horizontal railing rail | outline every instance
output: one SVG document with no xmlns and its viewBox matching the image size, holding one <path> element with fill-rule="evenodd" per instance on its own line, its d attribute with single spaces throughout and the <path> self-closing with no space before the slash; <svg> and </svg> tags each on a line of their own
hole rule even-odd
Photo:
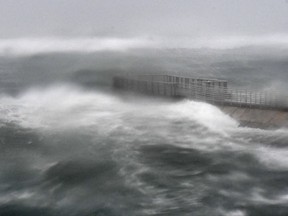
<svg viewBox="0 0 288 216">
<path fill-rule="evenodd" d="M 139 75 L 141 76 L 118 77 L 114 77 L 113 83 L 116 88 L 124 89 L 140 93 L 160 96 L 177 97 L 184 97 L 216 104 L 241 106 L 246 107 L 268 108 L 275 109 L 288 109 L 288 102 L 286 97 L 278 92 L 266 91 L 254 91 L 250 89 L 241 89 L 231 88 L 227 86 L 227 81 L 214 79 L 211 80 L 202 78 L 188 78 L 168 75 L 155 75 L 151 76 L 147 75 Z"/>
</svg>

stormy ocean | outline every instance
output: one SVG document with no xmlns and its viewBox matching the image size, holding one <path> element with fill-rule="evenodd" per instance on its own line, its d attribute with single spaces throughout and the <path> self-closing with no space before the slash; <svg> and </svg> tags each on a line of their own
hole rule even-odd
<svg viewBox="0 0 288 216">
<path fill-rule="evenodd" d="M 20 42 L 14 46 L 19 50 L 2 49 L 0 62 L 0 216 L 7 216 L 179 216 L 288 216 L 288 129 L 266 130 L 239 127 L 239 123 L 220 111 L 217 107 L 201 102 L 186 100 L 175 101 L 148 97 L 113 90 L 111 83 L 113 75 L 128 73 L 181 73 L 193 76 L 225 78 L 235 86 L 246 86 L 261 89 L 275 89 L 285 91 L 288 78 L 288 49 L 265 47 L 250 47 L 234 49 L 163 49 L 143 48 L 124 50 L 93 50 L 83 52 L 77 48 L 70 50 L 45 49 L 50 45 L 33 53 L 22 47 Z"/>
</svg>

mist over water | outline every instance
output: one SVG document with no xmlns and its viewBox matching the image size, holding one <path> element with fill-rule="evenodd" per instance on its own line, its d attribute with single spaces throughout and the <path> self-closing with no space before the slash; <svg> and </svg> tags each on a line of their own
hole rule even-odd
<svg viewBox="0 0 288 216">
<path fill-rule="evenodd" d="M 136 73 L 180 73 L 193 76 L 226 78 L 233 86 L 275 90 L 285 92 L 287 76 L 287 49 L 279 46 L 268 47 L 256 46 L 235 47 L 230 49 L 193 48 L 189 49 L 156 46 L 151 48 L 151 43 L 140 43 L 136 39 L 133 43 L 120 41 L 112 46 L 103 45 L 101 49 L 91 48 L 89 52 L 83 52 L 79 44 L 71 50 L 62 47 L 22 52 L 13 50 L 10 42 L 1 45 L 0 72 L 0 215 L 31 215 L 98 216 L 173 215 L 217 216 L 284 215 L 288 214 L 287 202 L 288 198 L 288 166 L 287 129 L 271 130 L 264 130 L 239 127 L 237 122 L 222 112 L 216 107 L 205 103 L 187 100 L 176 101 L 153 98 L 119 92 L 115 92 L 111 87 L 112 77 L 117 74 Z"/>
</svg>

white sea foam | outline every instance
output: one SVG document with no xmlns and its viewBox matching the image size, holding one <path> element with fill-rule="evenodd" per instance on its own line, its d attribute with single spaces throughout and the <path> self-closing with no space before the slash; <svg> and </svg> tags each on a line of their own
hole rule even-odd
<svg viewBox="0 0 288 216">
<path fill-rule="evenodd" d="M 88 53 L 102 51 L 126 51 L 132 49 L 138 48 L 142 48 L 154 46 L 153 41 L 143 38 L 80 38 L 17 38 L 15 39 L 0 39 L 0 55 L 27 55 L 43 53 L 64 52 L 73 52 Z"/>
<path fill-rule="evenodd" d="M 247 215 L 246 212 L 245 212 L 241 210 L 234 210 L 232 211 L 228 211 L 223 214 L 226 216 L 246 216 Z"/>
<path fill-rule="evenodd" d="M 179 204 L 177 199 L 170 198 L 166 196 L 168 192 L 163 189 L 158 189 L 142 180 L 139 175 L 155 171 L 148 165 L 137 160 L 137 155 L 129 145 L 140 145 L 145 138 L 149 140 L 144 144 L 153 145 L 155 137 L 159 136 L 158 144 L 166 143 L 178 145 L 181 141 L 191 146 L 195 149 L 208 149 L 213 152 L 215 148 L 226 151 L 230 147 L 237 151 L 237 138 L 226 136 L 233 132 L 239 133 L 238 123 L 223 113 L 217 108 L 208 104 L 186 100 L 178 102 L 162 101 L 157 101 L 146 98 L 136 99 L 132 101 L 125 97 L 125 100 L 112 95 L 95 91 L 86 91 L 73 86 L 51 86 L 50 88 L 40 89 L 31 89 L 18 97 L 0 96 L 0 122 L 14 122 L 24 127 L 58 131 L 62 129 L 92 128 L 93 133 L 98 134 L 97 138 L 109 137 L 113 131 L 117 131 L 116 143 L 119 144 L 112 155 L 118 163 L 125 164 L 119 172 L 129 186 L 137 188 L 142 194 L 151 198 L 152 203 L 146 208 L 147 212 L 159 213 L 164 209 L 178 208 Z M 287 169 L 287 151 L 270 147 L 262 147 L 258 144 L 251 145 L 247 139 L 245 145 L 242 145 L 241 150 L 250 154 L 255 154 L 258 159 L 269 167 Z M 182 204 L 186 202 L 190 205 L 198 205 L 198 199 L 206 191 L 200 187 L 195 186 L 192 177 L 182 184 L 192 193 L 178 194 Z M 46 199 L 45 195 L 41 195 L 39 200 L 37 190 L 35 194 L 20 193 L 0 199 L 0 203 L 16 200 L 31 200 L 36 203 Z M 248 174 L 235 171 L 221 178 L 241 184 L 251 180 Z M 180 128 L 188 123 L 196 123 L 195 129 L 187 134 L 184 128 L 174 134 L 170 135 L 173 122 L 180 122 Z M 265 197 L 262 192 L 252 191 L 249 201 L 256 203 L 267 203 L 274 201 Z M 240 209 L 222 211 L 220 215 L 235 216 L 245 216 L 246 212 Z M 42 172 L 46 170 L 54 164 L 54 160 L 50 161 L 43 160 L 41 167 L 38 164 L 34 167 Z M 256 133 L 266 135 L 263 131 L 246 129 L 239 132 L 251 136 Z M 278 197 L 275 203 L 284 203 L 288 200 L 285 194 Z M 66 205 L 71 201 L 64 199 L 57 205 Z M 271 131 L 269 135 L 285 133 L 281 131 Z M 206 131 L 203 136 L 197 128 Z M 220 181 L 220 177 L 215 177 L 213 181 Z M 232 196 L 228 190 L 227 195 Z"/>
<path fill-rule="evenodd" d="M 32 198 L 35 194 L 35 193 L 28 191 L 25 191 L 21 192 L 14 192 L 0 197 L 0 203 L 1 205 L 9 203 L 9 202 L 17 200 L 18 201 L 28 200 Z"/>
<path fill-rule="evenodd" d="M 284 148 L 266 147 L 260 147 L 256 149 L 255 154 L 259 161 L 271 169 L 275 169 L 288 170 L 288 152 L 287 148 L 282 149 Z"/>
<path fill-rule="evenodd" d="M 218 108 L 204 103 L 189 101 L 185 101 L 176 103 L 170 102 L 160 102 L 158 103 L 154 101 L 149 104 L 149 98 L 146 104 L 125 102 L 111 95 L 98 92 L 89 92 L 70 86 L 52 86 L 54 87 L 43 89 L 32 89 L 16 98 L 5 96 L 0 97 L 1 107 L 1 112 L 0 116 L 2 120 L 8 121 L 17 122 L 26 127 L 66 127 L 87 126 L 101 122 L 102 126 L 113 127 L 112 123 L 117 124 L 117 119 L 123 118 L 129 124 L 143 124 L 136 119 L 145 119 L 149 117 L 163 121 L 175 120 L 194 121 L 212 130 L 220 132 L 230 128 L 236 128 L 237 122 L 221 112 Z"/>
<path fill-rule="evenodd" d="M 209 128 L 210 129 L 218 132 L 237 127 L 238 125 L 237 121 L 236 121 L 224 113 L 216 107 L 212 105 L 202 102 L 198 102 L 186 100 L 186 101 L 170 106 L 169 109 L 170 113 L 175 117 L 180 118 L 187 118 L 187 119 L 195 121 Z"/>
<path fill-rule="evenodd" d="M 248 145 L 242 146 L 244 147 L 242 150 L 249 153 L 254 155 L 258 161 L 270 169 L 281 169 L 288 170 L 288 146 L 286 142 L 288 137 L 287 128 L 283 128 L 275 130 L 266 130 L 250 128 L 239 128 L 236 133 L 235 137 L 239 136 L 237 139 L 241 142 Z"/>
<path fill-rule="evenodd" d="M 221 50 L 252 46 L 261 47 L 268 47 L 288 48 L 288 35 L 282 34 L 274 34 L 270 35 L 257 36 L 243 35 L 219 37 L 184 38 L 182 37 L 176 38 L 178 37 L 173 38 L 156 36 L 143 36 L 127 38 L 91 37 L 64 38 L 58 37 L 30 38 L 16 38 L 0 39 L 0 55 L 29 55 L 56 52 L 74 52 L 87 53 L 103 51 L 126 51 L 139 48 L 174 49 L 184 48 L 187 49 L 202 49 L 204 48 Z"/>
<path fill-rule="evenodd" d="M 113 110 L 115 115 L 115 108 L 114 104 L 117 103 L 117 99 L 111 96 L 99 93 L 96 94 L 82 91 L 74 87 L 62 86 L 58 86 L 47 89 L 32 89 L 21 96 L 17 98 L 5 96 L 1 97 L 1 119 L 7 122 L 15 122 L 25 127 L 40 128 L 55 128 L 88 126 L 102 121 L 103 127 L 105 124 L 105 118 L 112 118 Z"/>
</svg>

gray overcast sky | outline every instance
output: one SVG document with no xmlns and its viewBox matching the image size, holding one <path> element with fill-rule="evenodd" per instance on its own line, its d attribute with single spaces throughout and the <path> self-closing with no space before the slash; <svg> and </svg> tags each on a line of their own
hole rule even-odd
<svg viewBox="0 0 288 216">
<path fill-rule="evenodd" d="M 177 36 L 194 37 L 208 37 L 212 35 L 222 36 L 225 35 L 258 35 L 281 34 L 288 34 L 288 1 L 282 0 L 0 0 L 1 5 L 0 10 L 1 17 L 0 22 L 0 37 L 3 38 L 62 36 L 107 36 L 111 37 L 156 36 L 164 36 L 173 37 Z"/>
</svg>

